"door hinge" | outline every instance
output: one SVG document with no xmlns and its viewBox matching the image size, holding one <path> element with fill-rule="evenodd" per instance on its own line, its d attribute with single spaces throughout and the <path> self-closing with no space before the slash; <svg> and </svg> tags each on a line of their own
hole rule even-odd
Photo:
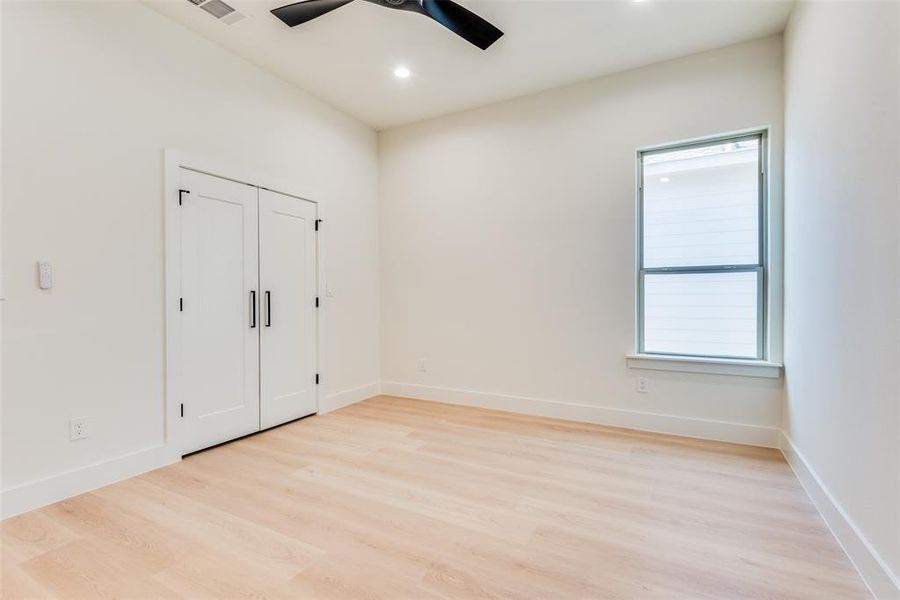
<svg viewBox="0 0 900 600">
<path fill-rule="evenodd" d="M 180 415 L 183 419 L 184 415 L 184 406 L 183 402 L 180 406 Z"/>
<path fill-rule="evenodd" d="M 315 376 L 315 383 L 318 385 L 320 382 L 320 377 L 318 373 L 316 373 Z"/>
<path fill-rule="evenodd" d="M 179 193 L 178 202 L 179 206 L 181 206 L 183 202 L 183 194 L 187 193 L 188 195 L 191 191 L 183 189 L 179 189 Z"/>
<path fill-rule="evenodd" d="M 317 309 L 320 305 L 320 301 L 318 295 L 315 299 L 315 307 L 317 307 Z"/>
<path fill-rule="evenodd" d="M 316 219 L 314 223 L 315 229 L 315 231 L 319 231 L 319 228 L 321 221 L 322 223 L 322 219 Z"/>
<path fill-rule="evenodd" d="M 179 298 L 179 311 L 182 312 L 183 310 L 183 298 Z"/>
</svg>

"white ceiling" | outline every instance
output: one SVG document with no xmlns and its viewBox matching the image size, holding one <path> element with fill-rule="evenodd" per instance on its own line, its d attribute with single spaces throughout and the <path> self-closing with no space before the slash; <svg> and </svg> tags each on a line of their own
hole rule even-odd
<svg viewBox="0 0 900 600">
<path fill-rule="evenodd" d="M 687 2 L 678 0 L 610 1 L 588 0 L 458 0 L 461 4 L 498 26 L 506 35 L 484 52 L 422 15 L 385 8 L 359 0 L 291 30 L 268 12 L 290 0 L 225 0 L 248 17 L 232 25 L 224 24 L 187 0 L 150 0 L 151 7 L 282 78 L 293 83 L 379 130 L 598 76 L 780 32 L 785 24 L 793 3 L 776 0 L 714 0 Z M 404 81 L 394 77 L 391 70 L 400 63 L 408 65 L 414 75 Z"/>
</svg>

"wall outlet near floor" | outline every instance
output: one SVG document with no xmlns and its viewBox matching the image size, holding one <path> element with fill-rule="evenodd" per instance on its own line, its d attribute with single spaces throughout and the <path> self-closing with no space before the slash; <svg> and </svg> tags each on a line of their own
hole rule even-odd
<svg viewBox="0 0 900 600">
<path fill-rule="evenodd" d="M 649 379 L 646 377 L 638 377 L 636 381 L 636 391 L 639 393 L 649 393 Z"/>
<path fill-rule="evenodd" d="M 88 437 L 87 421 L 87 417 L 71 418 L 70 421 L 70 441 L 86 438 Z"/>
<path fill-rule="evenodd" d="M 417 371 L 420 372 L 426 372 L 427 370 L 426 363 L 426 359 L 422 358 L 421 358 L 417 360 Z"/>
</svg>

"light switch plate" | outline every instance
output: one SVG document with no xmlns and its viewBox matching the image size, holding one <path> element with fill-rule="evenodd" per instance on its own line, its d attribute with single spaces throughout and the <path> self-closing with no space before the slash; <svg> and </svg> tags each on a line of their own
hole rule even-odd
<svg viewBox="0 0 900 600">
<path fill-rule="evenodd" d="M 51 264 L 47 261 L 38 261 L 39 285 L 40 289 L 51 289 L 53 285 L 52 270 Z"/>
</svg>

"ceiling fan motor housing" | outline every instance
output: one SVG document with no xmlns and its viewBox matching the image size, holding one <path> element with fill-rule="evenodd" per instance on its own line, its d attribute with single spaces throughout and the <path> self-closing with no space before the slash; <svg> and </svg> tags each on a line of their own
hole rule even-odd
<svg viewBox="0 0 900 600">
<path fill-rule="evenodd" d="M 367 0 L 367 1 L 387 8 L 398 9 L 422 13 L 425 14 L 425 12 L 420 1 L 421 0 Z"/>
</svg>

